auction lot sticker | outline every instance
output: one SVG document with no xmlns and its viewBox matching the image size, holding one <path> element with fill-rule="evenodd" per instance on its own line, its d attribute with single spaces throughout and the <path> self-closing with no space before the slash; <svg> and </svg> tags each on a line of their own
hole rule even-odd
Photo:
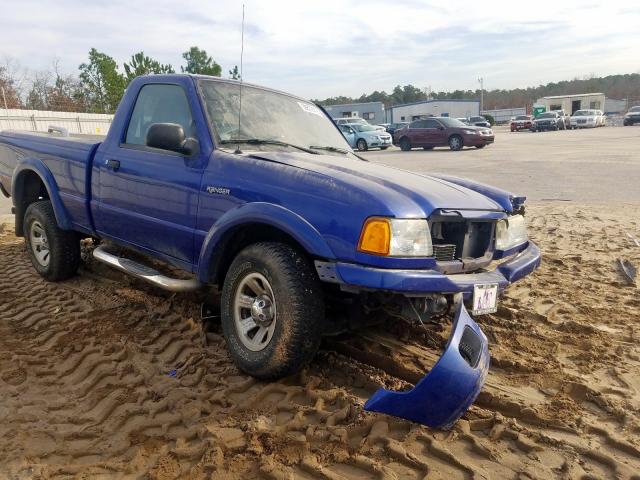
<svg viewBox="0 0 640 480">
<path fill-rule="evenodd" d="M 498 284 L 478 284 L 474 286 L 473 304 L 472 315 L 479 315 L 497 312 L 497 302 Z"/>
</svg>

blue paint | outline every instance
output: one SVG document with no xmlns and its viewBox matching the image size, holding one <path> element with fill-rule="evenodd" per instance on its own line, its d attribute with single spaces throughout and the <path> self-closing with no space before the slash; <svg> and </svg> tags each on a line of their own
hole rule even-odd
<svg viewBox="0 0 640 480">
<path fill-rule="evenodd" d="M 380 388 L 364 405 L 365 410 L 388 414 L 417 422 L 433 428 L 449 429 L 469 407 L 482 389 L 488 372 L 490 361 L 487 339 L 479 327 L 468 314 L 462 302 L 458 302 L 451 335 L 443 354 L 430 372 L 417 383 L 413 389 L 405 392 L 395 392 Z M 469 365 L 460 353 L 459 345 L 465 328 L 470 328 L 480 340 L 480 351 L 477 366 Z"/>
</svg>

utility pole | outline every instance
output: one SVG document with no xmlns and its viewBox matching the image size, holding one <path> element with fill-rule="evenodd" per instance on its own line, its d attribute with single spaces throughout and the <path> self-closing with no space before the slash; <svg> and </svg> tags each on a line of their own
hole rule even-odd
<svg viewBox="0 0 640 480">
<path fill-rule="evenodd" d="M 483 77 L 479 77 L 478 80 L 478 81 L 480 84 L 481 95 L 480 104 L 480 112 L 478 113 L 482 114 L 483 109 L 484 111 L 483 98 L 483 89 L 484 91 L 483 84 Z"/>
</svg>

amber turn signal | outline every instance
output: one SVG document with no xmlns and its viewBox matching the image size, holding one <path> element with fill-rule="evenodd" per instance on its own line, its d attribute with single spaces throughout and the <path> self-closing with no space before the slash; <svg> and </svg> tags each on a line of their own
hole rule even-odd
<svg viewBox="0 0 640 480">
<path fill-rule="evenodd" d="M 391 238 L 391 229 L 389 219 L 377 217 L 372 217 L 367 219 L 363 227 L 358 246 L 358 250 L 365 253 L 380 255 L 389 255 Z"/>
</svg>

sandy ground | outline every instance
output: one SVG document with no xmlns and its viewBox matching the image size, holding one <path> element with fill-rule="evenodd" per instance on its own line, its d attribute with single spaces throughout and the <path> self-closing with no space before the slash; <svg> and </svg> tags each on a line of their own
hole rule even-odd
<svg viewBox="0 0 640 480">
<path fill-rule="evenodd" d="M 615 263 L 621 256 L 640 266 L 640 250 L 625 233 L 640 237 L 640 206 L 626 205 L 614 212 L 607 206 L 577 206 L 561 202 L 536 202 L 528 208 L 532 235 L 544 252 L 544 262 L 536 274 L 509 288 L 497 314 L 478 318 L 491 343 L 492 365 L 485 389 L 474 405 L 450 432 L 441 432 L 382 415 L 363 412 L 363 401 L 380 385 L 399 388 L 416 381 L 434 362 L 448 329 L 424 331 L 396 323 L 325 343 L 316 360 L 301 375 L 275 383 L 260 383 L 240 373 L 229 359 L 216 322 L 200 325 L 198 297 L 164 293 L 92 263 L 85 264 L 76 278 L 60 284 L 48 284 L 36 275 L 27 258 L 23 240 L 14 237 L 11 225 L 4 225 L 0 234 L 0 478 L 96 478 L 435 479 L 595 479 L 640 479 L 640 298 L 638 288 L 627 283 Z"/>
</svg>

